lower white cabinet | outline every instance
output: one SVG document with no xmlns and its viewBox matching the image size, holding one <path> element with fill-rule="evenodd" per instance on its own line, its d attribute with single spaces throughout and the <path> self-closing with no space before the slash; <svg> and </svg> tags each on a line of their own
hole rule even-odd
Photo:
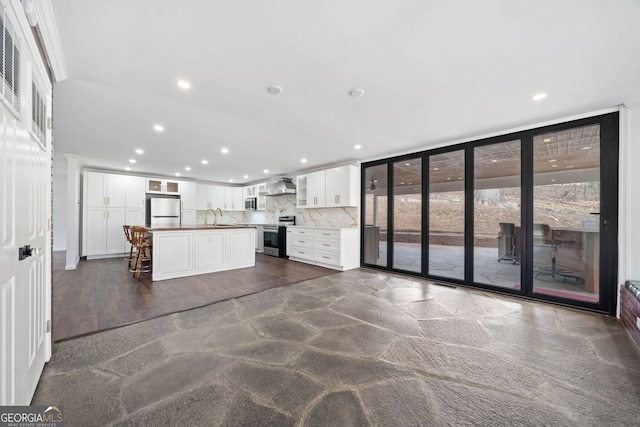
<svg viewBox="0 0 640 427">
<path fill-rule="evenodd" d="M 359 251 L 360 247 L 359 232 L 358 228 L 328 228 L 300 227 L 296 226 L 287 228 L 288 245 L 287 249 L 290 260 L 309 263 L 339 270 L 347 270 L 359 267 L 360 263 Z"/>
<path fill-rule="evenodd" d="M 255 265 L 255 228 L 249 227 L 245 228 L 213 229 L 206 228 L 189 230 L 173 229 L 153 231 L 153 256 L 152 279 L 155 281 L 215 272 L 238 268 L 251 267 Z"/>
<path fill-rule="evenodd" d="M 125 239 L 124 232 L 122 227 L 125 223 L 125 208 L 98 208 L 90 207 L 86 209 L 84 244 L 83 254 L 89 258 L 117 254 L 121 254 L 125 252 Z"/>
</svg>

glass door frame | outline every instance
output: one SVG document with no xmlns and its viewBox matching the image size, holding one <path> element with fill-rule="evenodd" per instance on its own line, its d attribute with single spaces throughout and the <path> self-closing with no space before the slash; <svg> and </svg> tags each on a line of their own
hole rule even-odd
<svg viewBox="0 0 640 427">
<path fill-rule="evenodd" d="M 618 229 L 619 112 L 609 113 L 472 141 L 365 163 L 361 164 L 361 218 L 364 218 L 365 200 L 365 171 L 367 167 L 386 164 L 388 181 L 387 192 L 387 263 L 385 267 L 364 263 L 364 238 L 361 239 L 361 266 L 418 276 L 436 281 L 451 283 L 565 305 L 615 315 L 617 307 Z M 600 203 L 601 209 L 599 218 L 600 230 L 599 272 L 600 294 L 599 302 L 595 303 L 569 299 L 551 295 L 533 292 L 533 199 L 534 195 L 533 138 L 541 133 L 556 132 L 590 125 L 600 125 Z M 509 141 L 521 140 L 521 285 L 520 289 L 510 289 L 474 282 L 474 148 Z M 428 275 L 429 256 L 429 185 L 430 155 L 461 150 L 465 151 L 464 189 L 465 193 L 464 236 L 465 255 L 464 260 L 465 275 L 463 280 Z M 405 271 L 392 268 L 393 252 L 393 163 L 422 156 L 422 269 L 420 273 Z M 364 236 L 364 219 L 361 223 L 361 236 Z"/>
</svg>

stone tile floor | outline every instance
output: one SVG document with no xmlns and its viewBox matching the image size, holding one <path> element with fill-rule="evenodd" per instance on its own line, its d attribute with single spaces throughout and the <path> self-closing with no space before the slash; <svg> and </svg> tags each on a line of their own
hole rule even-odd
<svg viewBox="0 0 640 427">
<path fill-rule="evenodd" d="M 470 425 L 495 426 L 637 426 L 640 419 L 640 356 L 617 319 L 546 304 L 487 294 L 480 291 L 434 285 L 427 281 L 362 269 L 340 273 L 56 344 L 51 362 L 46 367 L 32 403 L 39 405 L 64 405 L 66 426 L 116 425 L 121 426 L 370 426 L 445 426 Z"/>
</svg>

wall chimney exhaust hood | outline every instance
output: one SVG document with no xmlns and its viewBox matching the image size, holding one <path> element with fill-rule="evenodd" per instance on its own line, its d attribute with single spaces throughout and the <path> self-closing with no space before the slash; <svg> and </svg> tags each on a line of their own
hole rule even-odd
<svg viewBox="0 0 640 427">
<path fill-rule="evenodd" d="M 267 186 L 266 190 L 260 192 L 259 195 L 262 196 L 275 196 L 289 194 L 296 194 L 296 187 L 291 178 L 278 178 L 275 182 Z"/>
</svg>

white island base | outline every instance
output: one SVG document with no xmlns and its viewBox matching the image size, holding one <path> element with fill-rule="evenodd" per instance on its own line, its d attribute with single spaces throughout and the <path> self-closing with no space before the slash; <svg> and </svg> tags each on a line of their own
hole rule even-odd
<svg viewBox="0 0 640 427">
<path fill-rule="evenodd" d="M 255 247 L 256 229 L 252 227 L 225 227 L 184 226 L 173 228 L 153 228 L 153 251 L 152 280 L 156 281 L 255 266 Z"/>
</svg>

